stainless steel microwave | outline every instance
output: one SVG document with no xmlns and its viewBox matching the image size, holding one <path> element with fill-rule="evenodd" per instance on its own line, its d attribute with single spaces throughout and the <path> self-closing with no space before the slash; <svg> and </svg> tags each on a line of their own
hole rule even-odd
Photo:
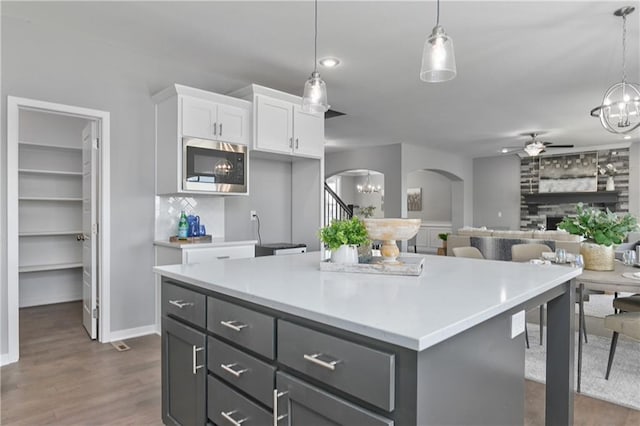
<svg viewBox="0 0 640 426">
<path fill-rule="evenodd" d="M 197 191 L 217 193 L 231 193 L 246 194 L 248 185 L 247 166 L 248 160 L 247 147 L 243 145 L 193 138 L 183 138 L 183 190 L 190 191 Z"/>
</svg>

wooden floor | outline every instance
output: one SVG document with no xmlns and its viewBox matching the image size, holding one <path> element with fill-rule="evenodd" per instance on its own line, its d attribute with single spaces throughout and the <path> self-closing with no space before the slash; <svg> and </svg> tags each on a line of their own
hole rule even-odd
<svg viewBox="0 0 640 426">
<path fill-rule="evenodd" d="M 160 337 L 155 335 L 125 341 L 131 350 L 119 353 L 112 345 L 89 341 L 81 322 L 81 303 L 75 302 L 20 310 L 20 327 L 21 357 L 19 362 L 2 368 L 1 373 L 1 425 L 19 424 L 26 425 L 52 424 L 67 425 L 130 425 L 161 424 Z M 596 426 L 628 426 L 640 424 L 640 412 L 577 394 L 575 402 L 575 425 Z M 544 425 L 544 385 L 526 381 L 525 424 L 531 426 Z"/>
</svg>

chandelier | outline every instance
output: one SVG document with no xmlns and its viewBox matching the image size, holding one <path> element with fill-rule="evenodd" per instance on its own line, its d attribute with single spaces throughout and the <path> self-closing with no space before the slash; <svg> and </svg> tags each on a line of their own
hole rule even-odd
<svg viewBox="0 0 640 426">
<path fill-rule="evenodd" d="M 367 193 L 367 194 L 380 192 L 382 188 L 381 187 L 380 185 L 375 185 L 371 184 L 370 179 L 370 173 L 368 170 L 367 177 L 367 178 L 364 185 L 360 184 L 357 185 L 356 188 L 359 193 Z"/>
<path fill-rule="evenodd" d="M 611 86 L 606 92 L 603 99 L 602 105 L 593 108 L 590 113 L 592 117 L 599 117 L 603 127 L 610 132 L 618 134 L 627 134 L 640 127 L 640 85 L 626 82 L 626 17 L 634 11 L 635 7 L 627 6 L 615 11 L 613 15 L 622 17 L 623 21 L 622 44 L 622 81 Z"/>
</svg>

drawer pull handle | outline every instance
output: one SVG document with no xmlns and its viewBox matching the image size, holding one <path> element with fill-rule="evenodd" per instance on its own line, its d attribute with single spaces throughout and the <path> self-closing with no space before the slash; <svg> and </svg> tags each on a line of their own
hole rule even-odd
<svg viewBox="0 0 640 426">
<path fill-rule="evenodd" d="M 340 360 L 325 361 L 319 358 L 319 357 L 324 355 L 321 353 L 316 353 L 311 355 L 304 354 L 304 359 L 313 363 L 320 366 L 333 371 L 335 370 L 337 364 L 341 362 Z"/>
<path fill-rule="evenodd" d="M 232 425 L 236 426 L 240 426 L 241 424 L 249 419 L 248 417 L 245 417 L 239 420 L 236 420 L 231 416 L 239 411 L 235 410 L 232 410 L 234 411 L 225 412 L 221 412 L 222 417 L 229 421 Z"/>
<path fill-rule="evenodd" d="M 197 352 L 203 351 L 204 349 L 203 347 L 197 348 L 195 344 L 192 347 L 192 368 L 193 366 L 192 372 L 195 376 L 197 374 L 197 370 L 204 367 L 204 365 L 197 365 Z"/>
<path fill-rule="evenodd" d="M 234 363 L 230 364 L 221 364 L 220 367 L 227 372 L 238 378 L 244 373 L 248 371 L 248 369 L 247 368 L 236 370 L 235 371 L 232 367 L 239 365 L 237 363 Z"/>
<path fill-rule="evenodd" d="M 248 325 L 240 322 L 236 320 L 232 320 L 230 321 L 220 321 L 220 324 L 226 327 L 238 332 L 242 331 L 242 329 L 248 327 Z"/>
<path fill-rule="evenodd" d="M 231 257 L 228 255 L 224 256 L 219 256 L 216 258 L 220 260 L 224 259 L 228 259 Z"/>
<path fill-rule="evenodd" d="M 195 304 L 194 302 L 185 302 L 182 300 L 169 300 L 169 304 L 173 305 L 181 309 L 185 307 L 192 306 L 196 305 Z"/>
<path fill-rule="evenodd" d="M 274 389 L 273 392 L 273 426 L 278 426 L 278 422 L 288 416 L 288 414 L 278 415 L 278 399 L 283 396 L 289 393 L 287 392 L 289 391 L 279 392 L 278 389 Z"/>
</svg>

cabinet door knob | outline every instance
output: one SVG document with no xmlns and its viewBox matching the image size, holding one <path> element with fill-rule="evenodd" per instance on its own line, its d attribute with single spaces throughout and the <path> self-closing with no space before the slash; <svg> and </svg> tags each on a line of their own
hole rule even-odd
<svg viewBox="0 0 640 426">
<path fill-rule="evenodd" d="M 235 420 L 232 416 L 233 414 L 238 413 L 238 410 L 231 410 L 233 411 L 225 412 L 221 412 L 222 417 L 224 418 L 228 421 L 234 426 L 240 426 L 241 424 L 249 419 L 248 417 L 243 417 L 243 418 L 239 420 Z"/>
<path fill-rule="evenodd" d="M 321 353 L 316 353 L 311 355 L 305 354 L 303 356 L 304 359 L 329 370 L 334 371 L 338 363 L 340 363 L 340 360 L 325 361 L 319 358 L 323 356 L 327 357 Z"/>
<path fill-rule="evenodd" d="M 242 329 L 248 327 L 248 325 L 240 322 L 236 320 L 231 320 L 229 321 L 220 321 L 220 324 L 226 327 L 238 332 L 242 331 Z"/>
<path fill-rule="evenodd" d="M 278 426 L 278 422 L 288 416 L 288 413 L 282 414 L 284 415 L 279 415 L 278 406 L 278 399 L 283 396 L 289 393 L 288 392 L 288 391 L 279 392 L 278 389 L 274 389 L 273 392 L 273 426 Z"/>
</svg>

